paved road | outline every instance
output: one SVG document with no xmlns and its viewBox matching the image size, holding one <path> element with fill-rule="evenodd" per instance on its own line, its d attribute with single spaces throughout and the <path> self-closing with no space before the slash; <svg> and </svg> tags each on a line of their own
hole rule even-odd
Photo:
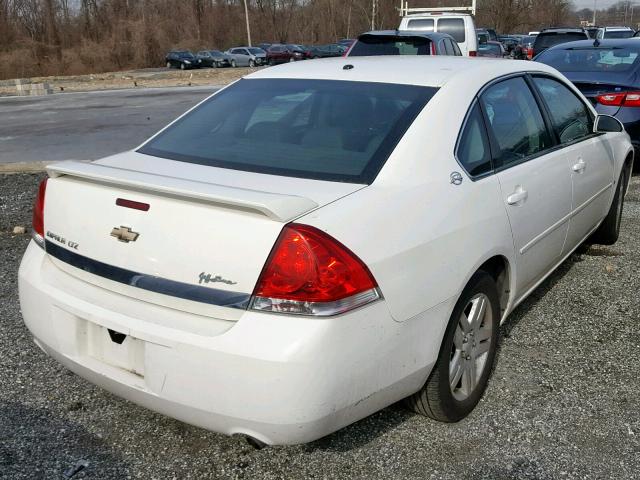
<svg viewBox="0 0 640 480">
<path fill-rule="evenodd" d="M 217 87 L 176 87 L 166 88 L 61 94 L 43 97 L 18 97 L 0 98 L 0 163 L 48 161 L 71 159 L 96 159 L 135 147 L 174 118 L 213 92 Z"/>
</svg>

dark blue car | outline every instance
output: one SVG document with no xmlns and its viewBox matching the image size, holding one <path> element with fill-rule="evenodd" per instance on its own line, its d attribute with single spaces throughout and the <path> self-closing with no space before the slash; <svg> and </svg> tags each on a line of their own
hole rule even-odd
<svg viewBox="0 0 640 480">
<path fill-rule="evenodd" d="M 554 67 L 570 79 L 592 103 L 599 113 L 612 115 L 623 123 L 635 148 L 640 150 L 640 39 L 589 40 L 569 42 L 554 46 L 537 55 L 534 60 Z"/>
</svg>

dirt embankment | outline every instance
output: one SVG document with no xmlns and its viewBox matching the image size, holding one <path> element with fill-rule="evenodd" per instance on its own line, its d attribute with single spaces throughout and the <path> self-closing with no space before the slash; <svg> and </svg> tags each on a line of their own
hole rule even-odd
<svg viewBox="0 0 640 480">
<path fill-rule="evenodd" d="M 54 92 L 73 92 L 130 88 L 208 85 L 226 85 L 257 69 L 247 68 L 196 69 L 184 71 L 164 68 L 145 69 L 85 75 L 65 76 L 35 77 L 24 80 L 31 83 L 48 83 Z M 5 80 L 0 83 L 0 96 L 8 96 L 17 94 L 14 80 Z"/>
</svg>

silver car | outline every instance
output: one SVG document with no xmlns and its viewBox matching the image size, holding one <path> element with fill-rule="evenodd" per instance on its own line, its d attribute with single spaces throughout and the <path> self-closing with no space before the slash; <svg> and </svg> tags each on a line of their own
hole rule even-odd
<svg viewBox="0 0 640 480">
<path fill-rule="evenodd" d="M 254 47 L 236 47 L 230 49 L 225 53 L 231 57 L 231 67 L 247 66 L 252 67 L 264 65 L 266 64 L 266 52 L 260 48 Z"/>
</svg>

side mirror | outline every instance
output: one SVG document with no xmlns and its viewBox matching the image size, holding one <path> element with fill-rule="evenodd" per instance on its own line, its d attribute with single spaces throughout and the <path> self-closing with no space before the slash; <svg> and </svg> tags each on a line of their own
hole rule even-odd
<svg viewBox="0 0 640 480">
<path fill-rule="evenodd" d="M 601 133 L 620 132 L 624 131 L 624 126 L 619 120 L 612 116 L 608 115 L 601 114 L 596 117 L 594 124 L 594 133 Z"/>
</svg>

